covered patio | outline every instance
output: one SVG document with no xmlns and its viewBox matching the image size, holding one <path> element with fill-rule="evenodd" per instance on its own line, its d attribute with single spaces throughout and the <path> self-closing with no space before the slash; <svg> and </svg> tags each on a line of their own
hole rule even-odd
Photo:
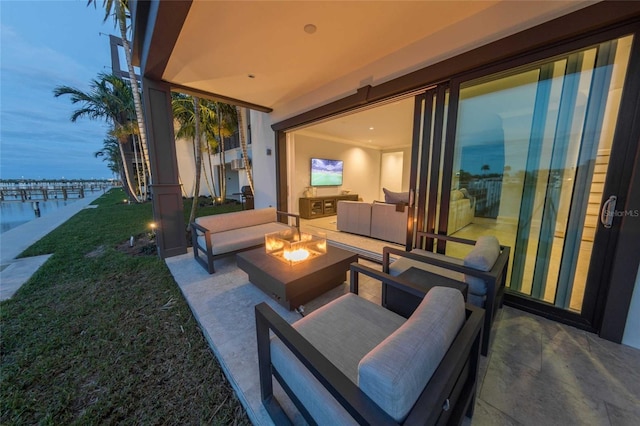
<svg viewBox="0 0 640 426">
<path fill-rule="evenodd" d="M 609 342 L 592 334 L 505 306 L 500 312 L 493 327 L 494 336 L 489 355 L 480 359 L 479 386 L 473 420 L 465 419 L 466 424 L 489 425 L 545 424 L 624 425 L 636 424 L 640 416 L 640 350 Z M 288 311 L 248 281 L 247 275 L 237 267 L 233 256 L 217 260 L 217 273 L 210 275 L 194 261 L 192 253 L 166 259 L 166 263 L 185 297 L 209 344 L 252 422 L 257 425 L 274 424 L 260 399 L 254 308 L 259 303 L 266 302 L 291 324 L 302 318 L 296 311 Z M 349 291 L 348 275 L 344 284 L 305 305 L 305 312 L 309 312 Z M 380 302 L 380 283 L 361 276 L 360 295 L 374 302 Z M 292 403 L 283 406 L 295 424 L 305 424 Z M 288 400 L 283 391 L 276 387 L 276 395 L 281 403 Z M 358 262 L 380 269 L 380 265 L 364 260 Z"/>
<path fill-rule="evenodd" d="M 403 98 L 413 97 L 409 214 L 406 250 L 414 248 L 415 231 L 446 234 L 452 184 L 457 105 L 461 82 L 486 78 L 490 71 L 499 75 L 509 63 L 514 69 L 618 37 L 640 34 L 640 3 L 604 1 L 520 2 L 498 0 L 485 2 L 274 2 L 131 2 L 134 55 L 141 68 L 153 184 L 154 220 L 158 223 L 157 246 L 253 423 L 272 424 L 271 420 L 260 400 L 254 306 L 265 301 L 290 324 L 300 319 L 300 315 L 277 304 L 250 282 L 231 256 L 216 261 L 217 272 L 211 276 L 196 263 L 184 237 L 182 203 L 172 123 L 171 91 L 177 91 L 246 108 L 252 145 L 255 208 L 272 207 L 292 213 L 300 195 L 291 191 L 292 179 L 304 180 L 292 172 L 291 131 Z M 636 424 L 640 416 L 640 351 L 618 343 L 640 344 L 640 334 L 630 325 L 640 317 L 640 276 L 638 272 L 640 223 L 634 215 L 617 216 L 607 225 L 594 224 L 600 234 L 594 242 L 596 263 L 588 265 L 591 289 L 587 307 L 576 313 L 513 291 L 492 326 L 492 344 L 487 357 L 482 357 L 473 424 Z M 615 133 L 617 164 L 612 159 L 611 173 L 594 205 L 597 217 L 601 197 L 616 192 L 620 210 L 638 212 L 640 197 L 638 127 L 634 120 L 640 104 L 638 40 L 629 46 L 629 72 Z M 383 243 L 326 232 L 331 243 L 359 254 L 361 262 L 378 270 Z M 343 285 L 305 305 L 308 313 L 349 291 L 348 274 Z M 361 280 L 361 296 L 379 302 L 380 284 L 370 279 Z M 304 422 L 291 403 L 283 407 L 296 424 Z M 430 142 L 429 133 L 443 135 L 439 141 Z M 427 131 L 433 105 L 433 132 Z M 217 26 L 214 34 L 206 31 L 213 21 Z M 275 390 L 280 401 L 287 399 L 281 390 Z M 436 214 L 434 204 L 445 206 Z M 564 325 L 541 316 L 577 326 Z"/>
</svg>

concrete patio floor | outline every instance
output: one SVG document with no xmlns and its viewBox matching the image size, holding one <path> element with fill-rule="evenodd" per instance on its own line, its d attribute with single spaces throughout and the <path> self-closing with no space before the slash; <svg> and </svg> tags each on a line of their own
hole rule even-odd
<svg viewBox="0 0 640 426">
<path fill-rule="evenodd" d="M 473 421 L 466 420 L 466 425 L 640 425 L 640 350 L 606 341 L 592 334 L 504 306 L 494 324 L 494 336 L 488 357 L 481 357 L 480 383 Z M 216 273 L 210 276 L 193 258 L 190 252 L 185 255 L 169 258 L 166 262 L 202 329 L 205 336 L 253 423 L 257 425 L 273 425 L 260 400 L 254 316 L 254 306 L 264 300 L 291 324 L 301 318 L 299 314 L 286 310 L 249 282 L 247 275 L 236 267 L 234 256 L 216 261 Z M 360 286 L 362 296 L 379 303 L 379 284 L 363 277 Z M 349 289 L 346 283 L 304 306 L 308 312 Z M 294 418 L 294 424 L 305 423 L 290 405 L 285 403 L 285 408 Z M 276 395 L 281 402 L 287 397 L 277 388 Z"/>
</svg>

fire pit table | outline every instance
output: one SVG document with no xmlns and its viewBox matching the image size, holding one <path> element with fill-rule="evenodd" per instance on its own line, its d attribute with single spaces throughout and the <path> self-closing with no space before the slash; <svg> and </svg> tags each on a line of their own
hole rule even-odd
<svg viewBox="0 0 640 426">
<path fill-rule="evenodd" d="M 315 298 L 344 282 L 351 263 L 356 262 L 358 258 L 357 254 L 337 247 L 327 246 L 326 253 L 295 264 L 286 263 L 267 253 L 264 247 L 238 253 L 236 257 L 238 267 L 248 274 L 250 282 L 272 297 L 289 310 L 294 309 Z"/>
</svg>

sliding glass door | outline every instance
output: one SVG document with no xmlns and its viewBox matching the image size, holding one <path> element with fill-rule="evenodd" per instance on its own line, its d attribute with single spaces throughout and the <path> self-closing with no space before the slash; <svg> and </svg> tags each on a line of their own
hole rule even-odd
<svg viewBox="0 0 640 426">
<path fill-rule="evenodd" d="M 419 164 L 416 164 L 416 228 L 475 240 L 482 235 L 495 235 L 502 244 L 512 247 L 508 287 L 511 293 L 530 300 L 579 314 L 594 303 L 593 299 L 585 300 L 585 294 L 598 294 L 587 289 L 599 286 L 598 265 L 606 256 L 593 245 L 596 233 L 609 231 L 614 210 L 615 194 L 604 194 L 613 146 L 613 138 L 633 37 L 627 36 L 498 72 L 461 77 L 427 92 L 418 109 L 421 115 Z M 433 248 L 455 255 L 455 246 Z"/>
</svg>

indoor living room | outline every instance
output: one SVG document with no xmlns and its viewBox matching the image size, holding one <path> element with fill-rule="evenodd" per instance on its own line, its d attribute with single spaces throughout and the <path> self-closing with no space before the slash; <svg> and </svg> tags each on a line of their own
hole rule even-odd
<svg viewBox="0 0 640 426">
<path fill-rule="evenodd" d="M 328 120 L 287 134 L 289 197 L 289 211 L 301 214 L 301 228 L 311 233 L 324 233 L 334 243 L 359 248 L 364 256 L 379 260 L 384 245 L 402 247 L 401 241 L 405 235 L 407 207 L 398 217 L 393 219 L 401 230 L 393 237 L 371 238 L 368 223 L 366 231 L 356 232 L 339 222 L 347 215 L 339 210 L 338 204 L 350 204 L 370 209 L 373 204 L 382 206 L 388 197 L 384 194 L 408 193 L 412 142 L 414 97 L 407 97 L 383 105 Z M 331 168 L 340 167 L 329 180 L 322 178 L 320 168 L 330 162 Z"/>
</svg>

